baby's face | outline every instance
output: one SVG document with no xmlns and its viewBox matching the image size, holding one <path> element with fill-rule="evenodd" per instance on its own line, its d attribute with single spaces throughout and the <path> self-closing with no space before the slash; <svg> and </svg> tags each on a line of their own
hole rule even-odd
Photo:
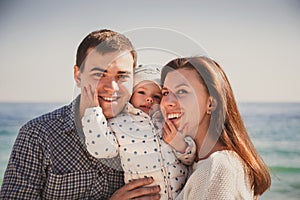
<svg viewBox="0 0 300 200">
<path fill-rule="evenodd" d="M 159 109 L 159 105 L 162 97 L 161 90 L 158 85 L 152 82 L 148 81 L 144 82 L 142 82 L 137 85 L 134 89 L 130 102 L 134 107 L 139 109 L 148 114 L 148 116 L 151 110 L 151 113 L 155 110 Z"/>
</svg>

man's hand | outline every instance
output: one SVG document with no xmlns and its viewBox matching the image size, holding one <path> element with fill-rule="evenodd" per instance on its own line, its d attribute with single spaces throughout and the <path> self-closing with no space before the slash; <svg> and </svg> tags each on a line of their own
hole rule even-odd
<svg viewBox="0 0 300 200">
<path fill-rule="evenodd" d="M 149 178 L 146 178 L 138 179 L 126 184 L 115 192 L 110 199 L 111 200 L 127 200 L 131 199 L 150 200 L 156 200 L 160 199 L 160 195 L 159 194 L 160 190 L 160 186 L 154 186 L 142 187 L 153 183 L 153 178 L 147 177 Z"/>
</svg>

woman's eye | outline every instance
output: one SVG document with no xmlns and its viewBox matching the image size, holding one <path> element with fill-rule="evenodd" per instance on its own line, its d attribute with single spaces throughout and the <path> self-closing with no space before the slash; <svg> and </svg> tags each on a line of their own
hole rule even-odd
<svg viewBox="0 0 300 200">
<path fill-rule="evenodd" d="M 164 96 L 166 96 L 170 93 L 166 91 L 162 92 L 163 97 Z"/>
<path fill-rule="evenodd" d="M 186 94 L 188 92 L 186 90 L 182 89 L 179 90 L 175 93 L 180 94 Z"/>
</svg>

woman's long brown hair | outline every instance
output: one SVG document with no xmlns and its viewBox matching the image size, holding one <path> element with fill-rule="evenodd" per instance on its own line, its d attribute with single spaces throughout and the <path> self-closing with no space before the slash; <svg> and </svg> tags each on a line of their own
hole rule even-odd
<svg viewBox="0 0 300 200">
<path fill-rule="evenodd" d="M 217 108 L 212 114 L 210 122 L 210 126 L 208 133 L 215 137 L 218 137 L 218 141 L 224 145 L 227 149 L 235 151 L 245 163 L 245 171 L 249 178 L 255 196 L 263 194 L 271 185 L 271 179 L 268 168 L 258 153 L 251 141 L 237 106 L 232 89 L 227 77 L 219 64 L 209 58 L 200 56 L 202 57 L 178 58 L 173 60 L 163 67 L 161 79 L 163 84 L 168 72 L 183 68 L 191 69 L 198 72 L 200 82 L 206 86 L 207 92 L 217 100 Z"/>
</svg>

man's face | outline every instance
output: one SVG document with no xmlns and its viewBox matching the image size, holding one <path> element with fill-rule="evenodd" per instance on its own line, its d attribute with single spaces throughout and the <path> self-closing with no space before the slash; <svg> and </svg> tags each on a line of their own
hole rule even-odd
<svg viewBox="0 0 300 200">
<path fill-rule="evenodd" d="M 86 58 L 83 72 L 79 72 L 79 68 L 76 72 L 76 67 L 75 65 L 74 76 L 78 86 L 82 89 L 85 86 L 91 85 L 92 91 L 96 91 L 98 95 L 98 100 L 101 107 L 106 118 L 111 118 L 119 114 L 123 109 L 126 104 L 129 100 L 132 92 L 133 84 L 133 58 L 130 52 L 114 52 L 102 54 L 95 51 L 91 50 Z"/>
</svg>

